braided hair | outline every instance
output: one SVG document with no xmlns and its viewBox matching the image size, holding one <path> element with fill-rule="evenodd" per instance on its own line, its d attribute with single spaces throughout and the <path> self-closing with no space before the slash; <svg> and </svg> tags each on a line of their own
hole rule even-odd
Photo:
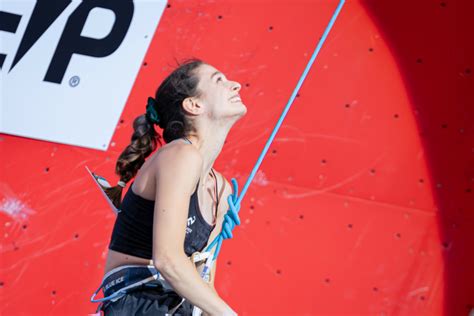
<svg viewBox="0 0 474 316">
<path fill-rule="evenodd" d="M 148 96 L 145 113 L 135 118 L 133 122 L 133 132 L 131 138 L 131 142 L 123 151 L 118 158 L 116 164 L 115 173 L 121 178 L 115 187 L 104 188 L 105 192 L 115 206 L 119 208 L 121 204 L 121 200 L 122 190 L 125 186 L 136 174 L 147 158 L 157 147 L 157 141 L 162 147 L 161 136 L 155 131 L 154 124 L 163 129 L 162 137 L 167 144 L 176 139 L 187 136 L 191 132 L 195 132 L 195 129 L 185 115 L 182 106 L 183 100 L 189 97 L 200 97 L 201 93 L 197 88 L 199 81 L 196 71 L 199 66 L 205 62 L 196 58 L 190 58 L 181 63 L 165 78 L 156 91 L 154 98 Z"/>
</svg>

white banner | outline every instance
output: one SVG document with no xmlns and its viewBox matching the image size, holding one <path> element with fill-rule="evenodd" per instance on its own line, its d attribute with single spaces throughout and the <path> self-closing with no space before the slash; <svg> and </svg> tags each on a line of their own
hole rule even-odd
<svg viewBox="0 0 474 316">
<path fill-rule="evenodd" d="M 102 150 L 107 150 L 125 104 L 166 5 L 166 0 L 142 1 L 121 0 L 67 1 L 0 0 L 0 7 L 0 95 L 0 132 L 15 135 Z"/>
</svg>

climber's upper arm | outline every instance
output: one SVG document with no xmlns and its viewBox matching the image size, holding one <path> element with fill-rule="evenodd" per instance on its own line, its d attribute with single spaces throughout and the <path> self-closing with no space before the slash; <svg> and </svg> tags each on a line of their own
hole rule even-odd
<svg viewBox="0 0 474 316">
<path fill-rule="evenodd" d="M 190 198 L 195 189 L 202 170 L 202 157 L 195 147 L 182 144 L 167 148 L 163 148 L 157 160 L 157 171 L 155 175 L 156 183 L 156 188 L 154 212 L 153 227 L 153 245 L 152 252 L 154 265 L 158 268 L 163 264 L 177 256 L 186 255 L 184 251 L 184 244 Z"/>
</svg>

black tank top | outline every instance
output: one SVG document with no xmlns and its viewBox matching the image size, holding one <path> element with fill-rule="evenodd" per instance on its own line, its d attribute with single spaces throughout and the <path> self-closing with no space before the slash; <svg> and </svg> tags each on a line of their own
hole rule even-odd
<svg viewBox="0 0 474 316">
<path fill-rule="evenodd" d="M 147 259 L 152 259 L 152 246 L 154 207 L 155 201 L 146 199 L 135 194 L 132 190 L 133 181 L 120 205 L 120 211 L 116 218 L 109 246 L 110 249 L 131 255 Z M 187 256 L 190 256 L 197 251 L 201 252 L 207 244 L 211 233 L 216 225 L 210 225 L 203 217 L 199 208 L 197 192 L 199 181 L 196 189 L 190 199 L 186 231 L 185 233 L 184 250 Z M 219 204 L 217 185 L 217 178 L 211 167 L 211 170 L 216 180 L 216 189 L 217 205 Z M 215 218 L 217 214 L 217 206 L 216 207 Z"/>
</svg>

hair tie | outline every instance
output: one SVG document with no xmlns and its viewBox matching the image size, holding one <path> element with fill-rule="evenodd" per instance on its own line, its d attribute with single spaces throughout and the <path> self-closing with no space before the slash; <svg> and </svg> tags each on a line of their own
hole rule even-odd
<svg viewBox="0 0 474 316">
<path fill-rule="evenodd" d="M 152 97 L 148 97 L 148 100 L 146 108 L 146 116 L 150 123 L 157 124 L 161 121 L 160 120 L 159 116 L 156 110 L 156 102 Z"/>
<path fill-rule="evenodd" d="M 122 186 L 120 187 L 125 188 L 126 184 L 124 181 L 118 181 L 117 185 Z"/>
</svg>

